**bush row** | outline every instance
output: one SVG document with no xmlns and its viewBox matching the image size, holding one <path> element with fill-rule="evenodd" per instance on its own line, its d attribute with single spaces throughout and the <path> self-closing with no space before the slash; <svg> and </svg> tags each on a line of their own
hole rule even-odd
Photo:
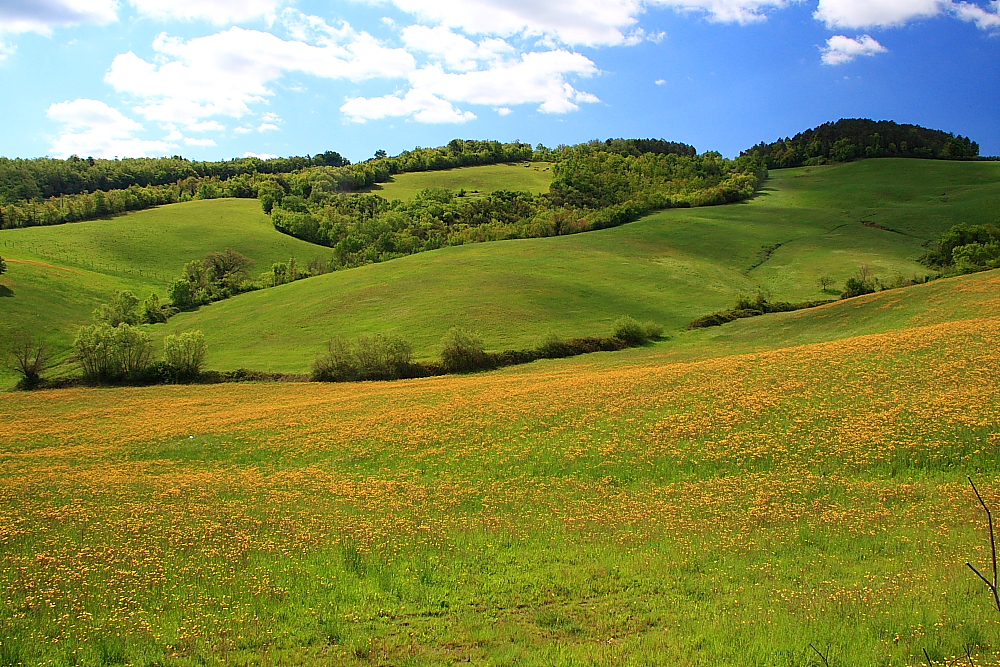
<svg viewBox="0 0 1000 667">
<path fill-rule="evenodd" d="M 384 334 L 362 337 L 352 341 L 342 338 L 335 338 L 328 343 L 327 350 L 317 358 L 313 365 L 312 379 L 316 381 L 333 382 L 376 380 L 392 380 L 471 372 L 527 363 L 542 359 L 562 358 L 602 351 L 615 351 L 643 345 L 662 336 L 662 327 L 651 322 L 642 323 L 628 316 L 616 320 L 610 337 L 588 337 L 562 341 L 552 335 L 538 347 L 525 350 L 486 351 L 482 340 L 473 333 L 454 327 L 443 338 L 440 362 L 415 362 L 412 358 L 412 345 L 400 337 Z"/>
<path fill-rule="evenodd" d="M 740 319 L 754 317 L 770 313 L 788 312 L 815 307 L 833 302 L 833 299 L 810 301 L 797 303 L 781 302 L 770 302 L 763 293 L 759 292 L 754 296 L 740 296 L 733 308 L 703 316 L 689 323 L 688 329 L 704 328 L 718 326 Z"/>
</svg>

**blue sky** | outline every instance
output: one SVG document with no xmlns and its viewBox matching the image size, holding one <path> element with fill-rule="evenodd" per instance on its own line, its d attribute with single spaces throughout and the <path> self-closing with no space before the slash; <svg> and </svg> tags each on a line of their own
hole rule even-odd
<svg viewBox="0 0 1000 667">
<path fill-rule="evenodd" d="M 983 154 L 1000 155 L 1000 0 L 346 0 L 338 2 L 263 0 L 0 0 L 0 78 L 7 93 L 0 108 L 0 155 L 15 157 L 90 155 L 101 157 L 179 154 L 195 159 L 220 159 L 249 155 L 302 155 L 334 150 L 357 162 L 382 149 L 395 153 L 417 145 L 436 146 L 456 137 L 516 140 L 553 145 L 611 137 L 661 137 L 732 155 L 760 141 L 770 141 L 840 117 L 866 117 L 915 123 L 969 136 L 981 143 Z"/>
</svg>

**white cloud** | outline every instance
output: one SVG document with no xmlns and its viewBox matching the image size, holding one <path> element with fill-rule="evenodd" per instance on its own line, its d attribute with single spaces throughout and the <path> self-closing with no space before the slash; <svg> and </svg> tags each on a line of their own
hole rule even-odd
<svg viewBox="0 0 1000 667">
<path fill-rule="evenodd" d="M 506 116 L 511 114 L 514 112 L 510 108 L 504 107 L 499 107 L 494 109 L 500 116 Z"/>
<path fill-rule="evenodd" d="M 46 35 L 51 34 L 52 28 L 83 24 L 91 24 L 102 25 L 117 21 L 118 0 L 7 0 L 0 3 L 0 33 L 13 33 L 34 32 Z"/>
<path fill-rule="evenodd" d="M 1000 0 L 991 0 L 989 10 L 968 2 L 951 3 L 950 7 L 951 11 L 959 18 L 966 21 L 975 23 L 978 28 L 985 30 L 1000 30 Z"/>
<path fill-rule="evenodd" d="M 278 9 L 286 4 L 284 0 L 129 0 L 140 15 L 147 16 L 162 20 L 176 19 L 187 20 L 205 20 L 217 25 L 236 23 L 258 19 L 273 21 Z"/>
<path fill-rule="evenodd" d="M 257 127 L 257 131 L 260 132 L 272 131 L 281 130 L 278 126 L 271 123 L 263 123 Z"/>
<path fill-rule="evenodd" d="M 566 80 L 567 75 L 590 76 L 598 72 L 595 64 L 583 55 L 562 50 L 525 53 L 517 60 L 493 64 L 487 69 L 459 73 L 447 72 L 439 65 L 434 64 L 412 72 L 409 77 L 412 88 L 404 94 L 389 95 L 378 98 L 351 98 L 340 108 L 350 119 L 359 122 L 391 116 L 412 116 L 416 121 L 436 123 L 464 122 L 476 116 L 453 107 L 453 103 L 464 103 L 503 107 L 534 102 L 542 113 L 564 113 L 578 109 L 579 103 L 599 102 L 598 98 L 575 88 Z"/>
<path fill-rule="evenodd" d="M 634 44 L 646 37 L 655 41 L 663 39 L 661 32 L 648 36 L 638 26 L 638 17 L 650 7 L 669 7 L 677 10 L 704 13 L 716 21 L 747 23 L 765 18 L 765 11 L 784 7 L 798 0 L 548 0 L 541 2 L 534 0 L 391 0 L 399 9 L 417 16 L 421 21 L 460 30 L 469 35 L 525 36 L 542 37 L 553 43 L 590 46 Z"/>
<path fill-rule="evenodd" d="M 53 154 L 64 157 L 71 155 L 102 157 L 145 157 L 154 154 L 164 154 L 176 146 L 165 141 L 150 141 L 139 139 L 132 135 L 144 129 L 141 124 L 125 116 L 119 111 L 100 101 L 89 99 L 78 99 L 54 104 L 47 109 L 48 117 L 62 124 L 62 133 L 54 141 L 51 148 Z"/>
<path fill-rule="evenodd" d="M 276 113 L 270 112 L 266 112 L 261 118 L 262 121 L 269 122 L 281 121 L 280 117 Z"/>
<path fill-rule="evenodd" d="M 340 109 L 353 122 L 362 122 L 390 117 L 411 116 L 419 122 L 432 124 L 449 123 L 462 123 L 476 118 L 475 114 L 459 110 L 446 100 L 426 91 L 411 89 L 404 95 L 389 95 L 373 98 L 354 98 L 347 101 Z"/>
<path fill-rule="evenodd" d="M 253 128 L 247 127 L 236 127 L 235 129 L 234 127 L 234 132 L 240 134 L 244 134 L 253 132 Z"/>
<path fill-rule="evenodd" d="M 873 56 L 877 54 L 887 52 L 886 48 L 868 34 L 855 39 L 840 35 L 827 39 L 827 45 L 821 48 L 822 55 L 820 60 L 827 65 L 839 65 L 848 63 L 860 56 Z"/>
<path fill-rule="evenodd" d="M 141 101 L 135 110 L 148 119 L 166 123 L 192 124 L 212 116 L 220 115 L 240 118 L 251 113 L 250 104 L 261 102 L 273 94 L 269 85 L 289 72 L 299 72 L 324 78 L 357 81 L 379 77 L 399 78 L 405 76 L 415 68 L 414 57 L 404 50 L 384 47 L 368 34 L 349 31 L 344 44 L 327 43 L 320 47 L 300 41 L 287 41 L 269 33 L 234 27 L 212 35 L 185 41 L 162 34 L 153 43 L 156 58 L 149 62 L 130 52 L 116 56 L 105 79 L 119 92 L 135 96 Z"/>
<path fill-rule="evenodd" d="M 274 154 L 264 153 L 259 154 L 248 151 L 244 153 L 244 157 L 254 157 L 265 160 L 277 158 L 278 156 Z"/>
<path fill-rule="evenodd" d="M 798 0 L 648 0 L 649 4 L 653 4 L 672 7 L 682 11 L 707 13 L 711 20 L 722 22 L 733 22 L 743 24 L 751 23 L 767 19 L 766 11 L 785 7 Z"/>
<path fill-rule="evenodd" d="M 215 141 L 211 139 L 205 138 L 200 139 L 196 138 L 191 138 L 189 137 L 184 139 L 184 144 L 190 146 L 204 147 L 215 146 L 217 145 Z"/>
<path fill-rule="evenodd" d="M 209 131 L 221 132 L 225 131 L 226 127 L 217 121 L 211 120 L 212 121 L 207 121 L 188 125 L 186 129 L 189 131 L 198 132 L 211 132 Z"/>
<path fill-rule="evenodd" d="M 948 0 L 820 0 L 814 16 L 817 20 L 822 21 L 832 28 L 859 28 L 897 26 L 919 18 L 936 16 L 941 12 Z"/>
<path fill-rule="evenodd" d="M 663 79 L 659 79 L 654 82 L 656 86 L 662 86 L 667 84 L 667 81 Z"/>
<path fill-rule="evenodd" d="M 495 61 L 513 53 L 515 49 L 502 39 L 487 39 L 478 44 L 467 38 L 453 32 L 444 26 L 430 27 L 419 25 L 405 27 L 401 32 L 403 43 L 411 50 L 428 54 L 448 68 L 459 71 L 466 71 L 477 69 L 481 61 Z"/>
</svg>

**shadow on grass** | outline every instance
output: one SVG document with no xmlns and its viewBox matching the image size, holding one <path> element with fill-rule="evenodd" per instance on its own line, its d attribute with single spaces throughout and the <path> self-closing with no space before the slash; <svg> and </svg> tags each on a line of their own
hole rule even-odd
<svg viewBox="0 0 1000 667">
<path fill-rule="evenodd" d="M 0 297 L 14 297 L 14 292 L 10 288 L 4 285 L 0 285 Z"/>
</svg>

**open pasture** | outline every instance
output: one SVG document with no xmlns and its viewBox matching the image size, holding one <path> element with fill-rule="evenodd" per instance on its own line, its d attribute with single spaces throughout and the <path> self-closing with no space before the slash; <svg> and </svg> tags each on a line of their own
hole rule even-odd
<svg viewBox="0 0 1000 667">
<path fill-rule="evenodd" d="M 413 342 L 418 358 L 436 358 L 441 337 L 452 325 L 477 330 L 492 349 L 533 347 L 550 332 L 564 338 L 603 334 L 622 313 L 659 322 L 670 332 L 680 330 L 696 317 L 731 306 L 739 295 L 767 289 L 775 300 L 803 301 L 836 297 L 820 290 L 819 277 L 828 275 L 838 288 L 865 263 L 881 278 L 925 276 L 930 270 L 916 262 L 939 233 L 960 222 L 990 222 L 996 217 L 993 203 L 1000 194 L 1000 164 L 882 159 L 825 167 L 774 171 L 759 196 L 746 204 L 669 210 L 617 228 L 552 238 L 505 241 L 454 247 L 336 273 L 222 302 L 172 319 L 161 331 L 203 330 L 213 350 L 212 364 L 221 369 L 249 366 L 284 372 L 304 372 L 330 337 L 392 332 Z"/>
<path fill-rule="evenodd" d="M 963 562 L 987 563 L 985 527 L 964 475 L 973 474 L 991 503 L 999 504 L 1000 318 L 985 317 L 754 354 L 669 364 L 670 345 L 535 364 L 476 376 L 351 385 L 282 384 L 55 391 L 0 396 L 0 656 L 5 664 L 100 665 L 446 665 L 450 664 L 800 666 L 820 664 L 812 644 L 836 666 L 920 665 L 924 647 L 935 660 L 972 650 L 978 665 L 998 665 L 1000 616 Z"/>
<path fill-rule="evenodd" d="M 540 162 L 501 164 L 458 168 L 443 171 L 421 172 L 412 172 L 394 175 L 389 182 L 376 185 L 366 190 L 390 200 L 398 199 L 406 201 L 412 200 L 421 190 L 429 188 L 445 188 L 455 191 L 465 190 L 468 196 L 486 195 L 496 190 L 528 191 L 537 194 L 547 192 L 553 177 L 550 163 Z"/>
</svg>

